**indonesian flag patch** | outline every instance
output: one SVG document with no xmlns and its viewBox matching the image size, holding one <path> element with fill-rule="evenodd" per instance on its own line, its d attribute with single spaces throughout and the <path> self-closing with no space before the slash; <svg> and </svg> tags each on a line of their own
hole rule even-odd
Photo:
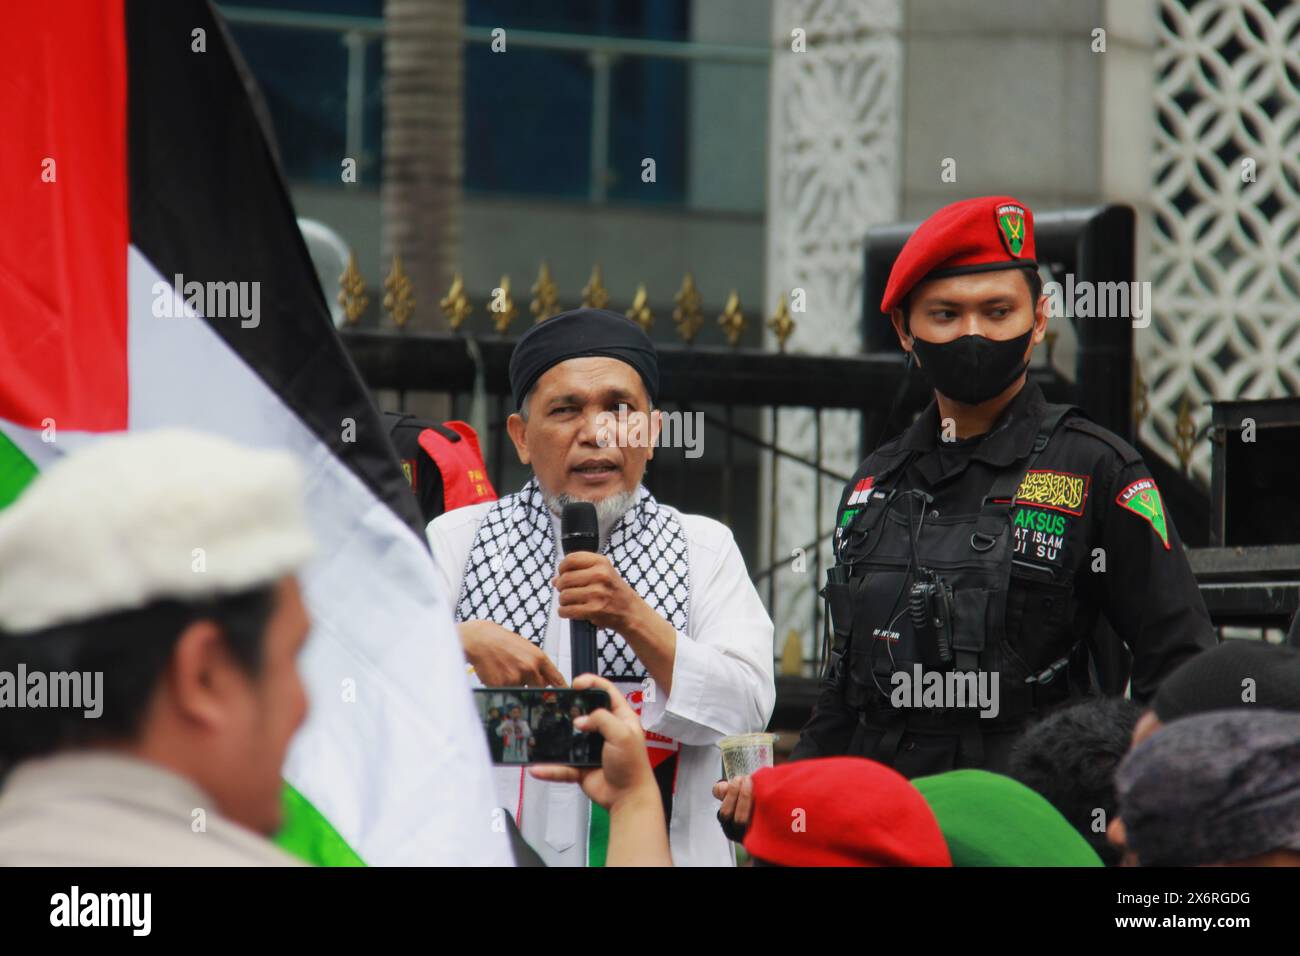
<svg viewBox="0 0 1300 956">
<path fill-rule="evenodd" d="M 874 484 L 874 476 L 867 476 L 857 482 L 853 492 L 847 502 L 845 507 L 852 507 L 867 501 Z"/>
<path fill-rule="evenodd" d="M 1170 550 L 1167 523 L 1160 493 L 1153 480 L 1148 477 L 1129 484 L 1116 496 L 1116 503 L 1147 521 L 1159 536 L 1166 550 Z"/>
</svg>

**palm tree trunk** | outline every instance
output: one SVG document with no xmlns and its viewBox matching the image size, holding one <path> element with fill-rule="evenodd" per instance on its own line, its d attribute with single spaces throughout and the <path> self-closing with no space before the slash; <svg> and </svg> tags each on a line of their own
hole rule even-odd
<svg viewBox="0 0 1300 956">
<path fill-rule="evenodd" d="M 383 216 L 383 268 L 386 274 L 397 254 L 412 282 L 415 305 L 409 328 L 444 329 L 448 325 L 436 306 L 460 261 L 463 116 L 463 0 L 385 0 L 385 122 L 382 194 Z M 392 319 L 386 316 L 382 324 L 391 325 Z"/>
</svg>

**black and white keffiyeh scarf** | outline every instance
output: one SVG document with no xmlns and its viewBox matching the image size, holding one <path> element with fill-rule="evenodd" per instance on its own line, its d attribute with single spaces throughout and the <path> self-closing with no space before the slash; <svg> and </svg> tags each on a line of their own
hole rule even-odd
<svg viewBox="0 0 1300 956">
<path fill-rule="evenodd" d="M 552 583 L 559 561 L 552 517 L 535 476 L 519 492 L 499 498 L 483 519 L 472 544 L 455 613 L 456 621 L 483 619 L 494 621 L 541 647 L 554 599 Z M 689 576 L 687 542 L 680 521 L 641 486 L 635 504 L 617 521 L 601 549 L 624 580 L 681 634 L 687 632 L 689 607 Z M 648 673 L 622 637 L 609 628 L 597 630 L 597 652 L 601 676 L 614 681 L 641 681 Z"/>
</svg>

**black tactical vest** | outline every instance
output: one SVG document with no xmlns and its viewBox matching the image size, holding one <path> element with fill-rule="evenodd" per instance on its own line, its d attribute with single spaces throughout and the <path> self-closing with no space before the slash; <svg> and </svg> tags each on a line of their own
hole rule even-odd
<svg viewBox="0 0 1300 956">
<path fill-rule="evenodd" d="M 1064 646 L 1072 587 L 1058 584 L 1016 588 L 1015 599 L 1009 602 L 1009 586 L 1016 561 L 1010 515 L 1018 487 L 1072 406 L 1048 405 L 1030 454 L 995 480 L 978 513 L 939 516 L 932 514 L 924 491 L 896 487 L 918 452 L 913 452 L 874 478 L 874 484 L 842 536 L 838 563 L 829 570 L 825 594 L 835 643 L 830 666 L 841 670 L 847 702 L 865 714 L 886 712 L 896 717 L 899 709 L 891 703 L 892 677 L 898 671 L 914 674 L 918 663 L 924 672 L 987 672 L 998 675 L 1002 714 L 1012 718 L 1070 695 L 1062 674 L 1072 649 Z M 906 708 L 909 724 L 939 728 L 958 720 L 970 726 L 971 712 L 958 715 L 948 707 Z M 1033 631 L 1035 647 L 1050 652 L 1053 660 L 1031 659 L 1007 635 Z M 1040 569 L 1022 562 L 1015 570 L 1019 581 Z"/>
</svg>

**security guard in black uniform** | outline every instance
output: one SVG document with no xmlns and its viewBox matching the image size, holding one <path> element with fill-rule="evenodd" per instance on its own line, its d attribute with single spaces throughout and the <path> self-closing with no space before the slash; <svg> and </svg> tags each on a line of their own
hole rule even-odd
<svg viewBox="0 0 1300 956">
<path fill-rule="evenodd" d="M 838 512 L 834 566 L 828 573 L 826 594 L 834 642 L 826 680 L 792 759 L 849 754 L 876 758 L 910 777 L 965 767 L 1001 769 L 1016 736 L 1034 716 L 1071 697 L 1097 691 L 1097 663 L 1123 657 L 1116 647 L 1092 647 L 1101 613 L 1132 654 L 1131 672 L 1111 681 L 1113 692 L 1131 675 L 1131 695 L 1142 701 L 1183 661 L 1217 639 L 1169 514 L 1138 452 L 1075 408 L 1049 404 L 1025 375 L 1033 347 L 1044 339 L 1047 317 L 1035 264 L 1031 211 L 1012 197 L 983 197 L 946 206 L 919 227 L 895 261 L 883 301 L 901 341 L 936 390 L 936 398 L 911 427 L 868 457 L 845 489 Z"/>
</svg>

